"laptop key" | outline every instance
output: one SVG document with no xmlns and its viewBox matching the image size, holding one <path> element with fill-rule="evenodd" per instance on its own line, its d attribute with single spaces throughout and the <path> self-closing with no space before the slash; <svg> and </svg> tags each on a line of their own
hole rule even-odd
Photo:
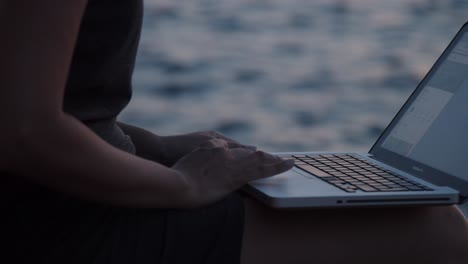
<svg viewBox="0 0 468 264">
<path fill-rule="evenodd" d="M 383 192 L 386 191 L 391 191 L 391 188 L 387 187 L 377 187 L 378 190 Z"/>
<path fill-rule="evenodd" d="M 400 185 L 396 184 L 386 184 L 387 187 L 393 188 L 397 188 L 402 187 Z"/>
<path fill-rule="evenodd" d="M 375 188 L 368 185 L 356 185 L 356 187 L 357 187 L 361 190 L 367 192 L 375 192 L 379 191 Z"/>
<path fill-rule="evenodd" d="M 322 176 L 320 177 L 323 181 L 324 180 L 328 182 L 335 181 L 340 181 L 340 179 L 332 176 Z"/>
<path fill-rule="evenodd" d="M 410 182 L 405 181 L 403 182 L 396 182 L 399 184 L 406 187 L 407 186 L 414 186 L 416 185 Z"/>
<path fill-rule="evenodd" d="M 355 192 L 357 189 L 357 187 L 351 185 L 344 183 L 346 184 L 336 184 L 334 185 L 348 192 Z"/>
<path fill-rule="evenodd" d="M 329 176 L 331 175 L 327 173 L 314 167 L 310 165 L 295 165 L 300 168 L 317 176 Z"/>
<path fill-rule="evenodd" d="M 331 158 L 336 156 L 332 154 L 322 154 L 318 156 L 321 156 L 319 157 L 326 158 Z"/>
<path fill-rule="evenodd" d="M 293 157 L 298 158 L 304 158 L 308 156 L 304 155 L 292 155 Z"/>
<path fill-rule="evenodd" d="M 334 185 L 345 185 L 346 183 L 346 182 L 339 180 L 329 180 L 328 182 Z"/>
</svg>

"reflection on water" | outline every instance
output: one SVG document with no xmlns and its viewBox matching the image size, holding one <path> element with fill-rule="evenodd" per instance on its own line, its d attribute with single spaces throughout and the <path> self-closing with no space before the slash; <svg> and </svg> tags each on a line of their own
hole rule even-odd
<svg viewBox="0 0 468 264">
<path fill-rule="evenodd" d="M 181 133 L 197 130 L 215 129 L 248 144 L 255 144 L 269 151 L 310 150 L 353 150 L 366 151 L 375 140 L 465 20 L 468 7 L 467 1 L 395 0 L 389 1 L 355 0 L 321 0 L 317 1 L 297 0 L 164 0 L 147 0 L 143 33 L 134 80 L 135 93 L 132 102 L 122 115 L 122 119 L 141 125 L 161 134 Z"/>
</svg>

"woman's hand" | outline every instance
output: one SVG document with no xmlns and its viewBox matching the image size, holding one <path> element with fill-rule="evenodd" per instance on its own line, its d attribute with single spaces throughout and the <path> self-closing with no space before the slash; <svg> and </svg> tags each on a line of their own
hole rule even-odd
<svg viewBox="0 0 468 264">
<path fill-rule="evenodd" d="M 198 148 L 182 158 L 171 168 L 183 176 L 189 187 L 186 204 L 190 207 L 202 206 L 219 200 L 230 193 L 236 190 L 248 182 L 253 180 L 267 177 L 284 172 L 292 168 L 293 162 L 264 152 L 246 148 L 238 147 L 238 143 L 233 142 L 220 139 L 213 139 L 204 143 Z"/>
<path fill-rule="evenodd" d="M 164 151 L 165 163 L 169 164 L 173 164 L 186 155 L 191 152 L 198 148 L 203 144 L 215 139 L 220 139 L 225 141 L 229 143 L 231 147 L 246 148 L 255 151 L 256 147 L 243 145 L 238 142 L 223 135 L 215 131 L 201 131 L 187 134 L 171 136 L 165 136 L 161 137 L 163 144 Z"/>
</svg>

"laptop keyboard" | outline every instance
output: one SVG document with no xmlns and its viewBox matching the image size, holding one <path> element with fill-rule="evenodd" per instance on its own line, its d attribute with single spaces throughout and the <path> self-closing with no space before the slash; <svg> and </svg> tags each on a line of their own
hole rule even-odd
<svg viewBox="0 0 468 264">
<path fill-rule="evenodd" d="M 404 191 L 431 191 L 432 189 L 381 167 L 366 160 L 355 156 L 344 154 L 326 154 L 324 155 L 292 155 L 290 158 L 294 159 L 296 167 L 311 173 L 317 177 L 347 192 L 355 192 L 359 190 L 366 192 L 381 192 Z"/>
</svg>

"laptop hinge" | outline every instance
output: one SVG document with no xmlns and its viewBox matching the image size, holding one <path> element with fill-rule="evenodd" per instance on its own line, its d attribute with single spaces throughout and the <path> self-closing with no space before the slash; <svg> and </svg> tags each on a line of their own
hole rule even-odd
<svg viewBox="0 0 468 264">
<path fill-rule="evenodd" d="M 462 204 L 466 202 L 467 200 L 468 202 L 468 197 L 465 197 L 460 195 L 460 199 L 458 200 L 460 200 L 459 204 Z"/>
</svg>

